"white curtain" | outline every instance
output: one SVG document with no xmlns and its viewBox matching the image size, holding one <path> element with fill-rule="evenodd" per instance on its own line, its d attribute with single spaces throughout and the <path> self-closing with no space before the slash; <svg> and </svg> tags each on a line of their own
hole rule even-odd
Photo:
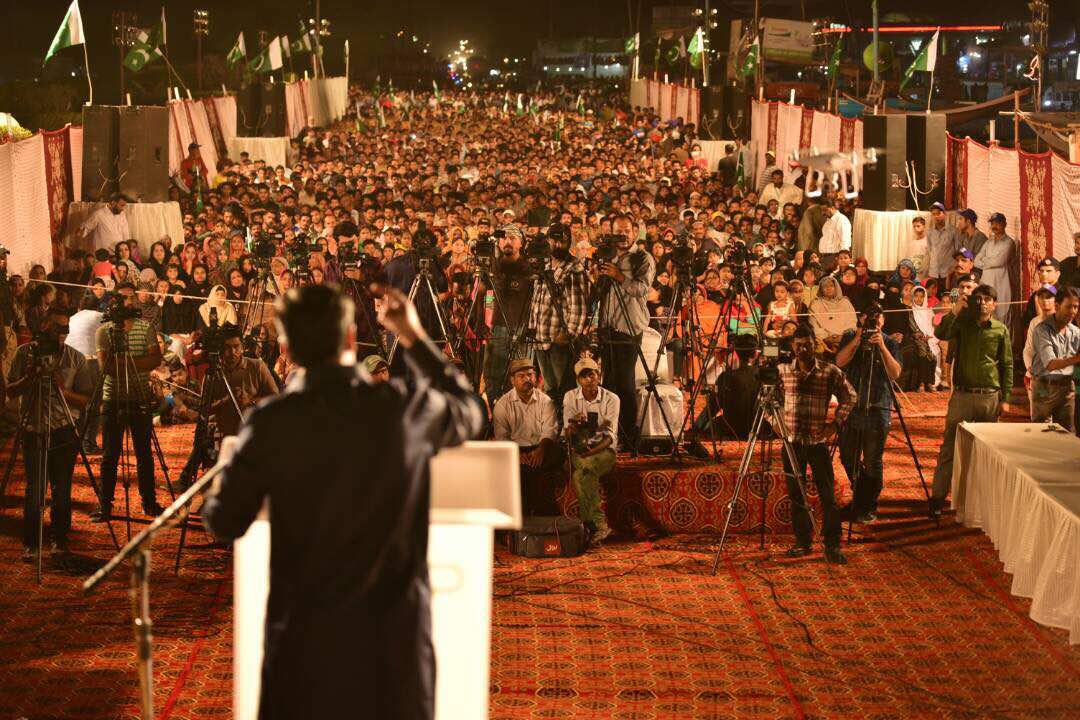
<svg viewBox="0 0 1080 720">
<path fill-rule="evenodd" d="M 232 95 L 220 97 L 214 97 L 213 101 L 216 109 L 220 127 L 226 147 L 228 147 L 229 140 L 236 136 L 237 126 L 237 112 L 236 97 Z"/>
<path fill-rule="evenodd" d="M 72 126 L 70 130 L 70 145 L 73 189 L 73 195 L 72 200 L 77 201 L 81 200 L 81 190 L 83 159 L 83 130 L 82 126 Z"/>
<path fill-rule="evenodd" d="M 901 259 L 910 258 L 910 245 L 913 238 L 912 219 L 918 215 L 929 219 L 929 212 L 909 210 L 886 212 L 856 209 L 852 225 L 852 247 L 854 255 L 866 257 L 872 271 L 881 271 L 894 269 Z"/>
<path fill-rule="evenodd" d="M 1052 159 L 1053 253 L 1056 258 L 1061 259 L 1073 255 L 1074 245 L 1072 238 L 1073 234 L 1080 231 L 1080 165 L 1074 165 L 1056 155 Z"/>
<path fill-rule="evenodd" d="M 279 165 L 288 167 L 287 160 L 290 138 L 234 137 L 229 144 L 229 156 L 238 160 L 241 152 L 248 152 L 252 161 L 259 160 L 264 160 L 268 166 L 275 167 Z"/>
<path fill-rule="evenodd" d="M 289 137 L 296 137 L 303 128 L 309 124 L 310 109 L 306 108 L 304 85 L 309 81 L 299 81 L 287 84 L 285 91 L 287 133 Z"/>
<path fill-rule="evenodd" d="M 186 109 L 190 111 L 190 118 L 192 125 L 192 131 L 196 142 L 200 144 L 200 151 L 204 162 L 211 178 L 216 175 L 218 158 L 216 146 L 206 113 L 205 105 L 200 102 L 184 101 Z M 184 150 L 186 155 L 186 146 Z"/>
<path fill-rule="evenodd" d="M 174 202 L 160 203 L 128 203 L 125 208 L 125 212 L 132 238 L 138 242 L 143 257 L 148 257 L 150 246 L 164 235 L 168 235 L 173 241 L 175 247 L 182 243 L 184 237 L 182 219 L 179 203 Z M 85 222 L 94 210 L 104 205 L 102 203 L 82 202 L 74 202 L 69 205 L 68 229 L 73 231 Z M 70 243 L 86 250 L 94 250 L 87 245 L 74 242 Z"/>
<path fill-rule="evenodd" d="M 47 188 L 43 137 L 39 134 L 23 140 L 0 145 L 0 241 L 10 252 L 8 263 L 10 272 L 25 274 L 33 264 L 42 264 L 48 273 L 53 269 L 50 218 Z"/>
</svg>

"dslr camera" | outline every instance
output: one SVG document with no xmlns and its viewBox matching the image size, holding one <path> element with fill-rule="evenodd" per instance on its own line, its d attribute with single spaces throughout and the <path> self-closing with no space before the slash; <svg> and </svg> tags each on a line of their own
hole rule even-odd
<svg viewBox="0 0 1080 720">
<path fill-rule="evenodd" d="M 600 432 L 598 413 L 594 412 L 587 412 L 585 421 L 576 421 L 572 419 L 569 421 L 572 427 L 571 432 L 571 444 L 575 453 L 580 454 L 588 452 L 597 447 L 604 441 L 605 435 Z"/>
<path fill-rule="evenodd" d="M 595 261 L 603 263 L 613 263 L 619 254 L 619 246 L 624 240 L 623 236 L 616 234 L 608 234 L 600 236 L 598 245 L 594 253 L 593 257 Z"/>
</svg>

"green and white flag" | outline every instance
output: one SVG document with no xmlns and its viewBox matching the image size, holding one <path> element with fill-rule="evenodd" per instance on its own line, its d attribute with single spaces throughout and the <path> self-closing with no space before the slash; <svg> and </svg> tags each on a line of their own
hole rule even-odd
<svg viewBox="0 0 1080 720">
<path fill-rule="evenodd" d="M 436 101 L 440 101 L 441 97 L 440 91 L 436 80 L 433 79 L 434 97 Z"/>
<path fill-rule="evenodd" d="M 703 36 L 701 28 L 698 28 L 693 37 L 687 51 L 690 56 L 690 63 L 695 67 L 700 67 L 704 51 Z"/>
<path fill-rule="evenodd" d="M 226 58 L 227 66 L 234 67 L 246 58 L 246 47 L 243 32 L 240 32 L 235 44 L 230 50 Z"/>
<path fill-rule="evenodd" d="M 827 67 L 826 74 L 827 77 L 832 78 L 836 77 L 840 62 L 842 50 L 842 41 L 843 37 L 841 34 L 836 42 Z"/>
<path fill-rule="evenodd" d="M 509 114 L 509 95 L 508 90 L 504 95 L 504 100 L 502 110 L 503 114 Z"/>
<path fill-rule="evenodd" d="M 311 30 L 305 27 L 302 20 L 299 25 L 301 34 L 297 40 L 292 41 L 290 48 L 292 54 L 299 54 L 312 51 L 313 45 Z"/>
<path fill-rule="evenodd" d="M 737 165 L 735 173 L 735 186 L 746 186 L 745 167 L 742 150 L 740 147 L 737 151 L 738 152 Z"/>
<path fill-rule="evenodd" d="M 376 101 L 377 114 L 378 118 L 378 123 L 380 128 L 386 128 L 386 122 L 382 105 L 382 102 Z"/>
<path fill-rule="evenodd" d="M 626 39 L 625 44 L 625 54 L 632 55 L 638 53 L 640 46 L 640 33 L 635 33 L 634 35 Z"/>
<path fill-rule="evenodd" d="M 275 37 L 269 43 L 249 64 L 249 68 L 253 73 L 260 74 L 269 73 L 282 67 L 281 44 L 280 46 L 279 38 Z"/>
<path fill-rule="evenodd" d="M 160 25 L 147 31 L 140 29 L 131 49 L 124 58 L 124 67 L 133 72 L 137 72 L 161 55 L 160 46 L 163 40 L 163 30 Z"/>
<path fill-rule="evenodd" d="M 518 93 L 517 98 L 517 104 L 516 106 L 517 114 L 520 115 L 524 114 L 523 95 L 522 93 Z"/>
<path fill-rule="evenodd" d="M 279 37 L 280 51 L 283 57 L 291 60 L 291 46 L 288 38 L 285 34 Z"/>
<path fill-rule="evenodd" d="M 576 103 L 575 107 L 575 111 L 580 115 L 585 114 L 585 104 L 583 99 L 583 95 L 579 92 Z"/>
<path fill-rule="evenodd" d="M 936 65 L 938 42 L 940 30 L 934 32 L 934 34 L 929 42 L 923 46 L 913 62 L 905 72 L 900 85 L 901 92 L 905 86 L 911 79 L 915 71 L 930 72 L 934 72 Z"/>
<path fill-rule="evenodd" d="M 85 38 L 80 10 L 78 4 L 78 0 L 73 0 L 67 11 L 63 20 L 46 54 L 43 64 L 47 63 L 56 52 L 65 48 L 85 43 Z"/>
<path fill-rule="evenodd" d="M 750 46 L 744 61 L 741 71 L 742 76 L 746 77 L 755 74 L 759 60 L 760 50 L 760 44 L 756 38 Z"/>
</svg>

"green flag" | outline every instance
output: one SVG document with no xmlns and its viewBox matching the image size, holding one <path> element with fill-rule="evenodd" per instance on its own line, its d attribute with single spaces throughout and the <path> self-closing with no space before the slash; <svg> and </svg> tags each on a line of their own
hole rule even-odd
<svg viewBox="0 0 1080 720">
<path fill-rule="evenodd" d="M 625 54 L 631 55 L 637 53 L 639 49 L 640 39 L 640 33 L 634 33 L 636 34 L 626 39 L 625 44 Z"/>
<path fill-rule="evenodd" d="M 434 95 L 435 100 L 438 101 L 441 99 L 440 91 L 436 80 L 433 79 L 433 83 Z"/>
<path fill-rule="evenodd" d="M 841 34 L 836 42 L 827 67 L 826 76 L 830 78 L 835 78 L 837 74 L 840 62 L 842 50 L 842 42 L 843 36 Z"/>
<path fill-rule="evenodd" d="M 282 67 L 282 59 L 281 46 L 279 38 L 275 37 L 269 43 L 249 64 L 249 69 L 256 74 L 262 74 L 269 73 Z"/>
<path fill-rule="evenodd" d="M 311 52 L 313 45 L 310 32 L 303 32 L 303 34 L 297 39 L 290 43 L 290 50 L 291 54 L 299 54 Z M 302 23 L 300 28 L 303 28 Z"/>
<path fill-rule="evenodd" d="M 522 93 L 518 93 L 517 98 L 517 105 L 516 109 L 519 116 L 524 114 L 523 95 Z"/>
<path fill-rule="evenodd" d="M 227 63 L 229 67 L 234 67 L 246 58 L 246 47 L 243 32 L 240 32 L 234 45 L 230 50 L 226 58 Z"/>
<path fill-rule="evenodd" d="M 503 114 L 509 114 L 509 94 L 507 91 L 504 95 L 504 99 L 503 106 L 502 110 Z"/>
<path fill-rule="evenodd" d="M 81 16 L 77 0 L 73 0 L 67 11 L 61 24 L 57 31 L 44 59 L 43 64 L 47 63 L 52 56 L 58 51 L 75 45 L 84 44 L 85 38 Z"/>
<path fill-rule="evenodd" d="M 905 86 L 911 79 L 915 71 L 930 72 L 934 72 L 936 66 L 937 50 L 940 29 L 934 33 L 929 43 L 923 45 L 923 46 L 913 62 L 905 72 L 900 85 L 901 92 Z"/>
<path fill-rule="evenodd" d="M 163 30 L 160 24 L 149 31 L 140 29 L 130 51 L 125 55 L 124 66 L 132 72 L 137 72 L 161 55 L 159 47 L 162 41 Z"/>
<path fill-rule="evenodd" d="M 756 38 L 750 46 L 743 64 L 741 71 L 742 76 L 746 77 L 755 74 L 759 60 L 760 44 Z"/>
<path fill-rule="evenodd" d="M 741 147 L 738 151 L 737 165 L 735 175 L 735 186 L 745 186 L 746 181 L 745 178 L 745 167 Z"/>
<path fill-rule="evenodd" d="M 700 67 L 704 51 L 703 35 L 702 31 L 699 27 L 693 37 L 690 44 L 687 49 L 690 57 L 690 63 L 695 67 Z"/>
<path fill-rule="evenodd" d="M 585 104 L 583 99 L 583 95 L 579 92 L 576 103 L 575 109 L 577 114 L 581 115 L 585 114 Z"/>
</svg>

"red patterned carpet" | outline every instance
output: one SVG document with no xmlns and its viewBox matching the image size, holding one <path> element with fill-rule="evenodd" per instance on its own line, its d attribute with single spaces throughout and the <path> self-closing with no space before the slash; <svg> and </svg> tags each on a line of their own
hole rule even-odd
<svg viewBox="0 0 1080 720">
<path fill-rule="evenodd" d="M 709 535 L 661 535 L 656 539 L 618 542 L 575 560 L 530 561 L 501 553 L 496 557 L 491 718 L 899 718 L 1075 718 L 1080 716 L 1080 647 L 1069 648 L 1064 632 L 1035 625 L 1026 617 L 1027 602 L 1009 595 L 1009 580 L 985 536 L 946 519 L 939 528 L 925 518 L 922 491 L 898 430 L 886 450 L 887 485 L 878 524 L 857 529 L 846 549 L 851 564 L 838 569 L 824 564 L 819 555 L 793 563 L 780 555 L 790 538 L 770 532 L 763 552 L 755 535 L 740 535 L 728 549 L 716 577 L 708 575 L 714 546 Z M 43 585 L 36 585 L 33 566 L 19 562 L 21 471 L 17 471 L 0 513 L 0 718 L 136 718 L 136 678 L 125 573 L 90 597 L 80 594 L 79 582 L 111 553 L 106 529 L 86 521 L 93 498 L 82 474 L 77 482 L 72 560 L 48 564 Z M 178 532 L 171 532 L 155 547 L 152 604 L 154 617 L 156 706 L 159 719 L 229 717 L 231 686 L 230 566 L 226 550 L 207 547 L 205 534 L 195 532 L 178 577 L 171 573 Z M 909 426 L 927 473 L 931 473 L 942 426 L 943 397 L 914 396 L 920 411 L 909 410 Z M 160 436 L 175 477 L 191 428 L 166 429 Z M 720 476 L 737 462 L 737 449 L 726 445 Z"/>
</svg>

